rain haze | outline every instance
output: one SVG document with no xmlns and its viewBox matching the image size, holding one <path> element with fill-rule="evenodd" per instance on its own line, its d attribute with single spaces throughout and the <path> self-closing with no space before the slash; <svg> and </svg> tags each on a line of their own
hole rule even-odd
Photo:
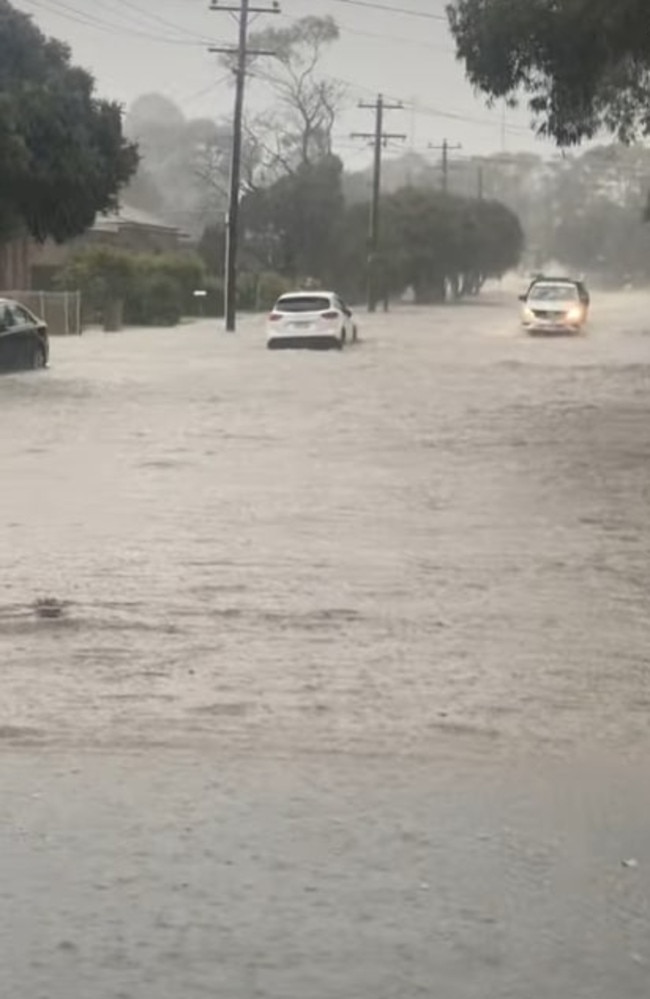
<svg viewBox="0 0 650 999">
<path fill-rule="evenodd" d="M 462 143 L 463 153 L 484 155 L 514 149 L 552 154 L 552 144 L 538 140 L 531 131 L 527 112 L 487 108 L 484 100 L 475 96 L 465 79 L 463 67 L 456 60 L 442 0 L 414 0 L 393 5 L 387 2 L 367 5 L 346 0 L 324 0 L 316 5 L 308 0 L 283 0 L 280 15 L 265 15 L 253 20 L 253 30 L 266 26 L 286 27 L 305 15 L 333 16 L 342 35 L 326 58 L 326 71 L 347 87 L 346 110 L 337 124 L 335 145 L 340 155 L 352 166 L 362 165 L 371 155 L 349 139 L 349 132 L 368 129 L 368 118 L 354 109 L 358 101 L 372 99 L 380 92 L 409 106 L 402 114 L 392 116 L 396 131 L 408 133 L 408 146 L 430 155 L 429 144 L 439 145 L 446 137 L 452 145 Z M 36 15 L 43 29 L 71 43 L 75 60 L 95 73 L 100 92 L 128 105 L 142 93 L 157 92 L 172 98 L 188 116 L 224 117 L 232 111 L 232 81 L 206 49 L 210 45 L 234 44 L 237 25 L 227 12 L 210 12 L 208 0 L 162 0 L 155 4 L 108 0 L 100 5 L 88 0 L 60 3 L 55 0 L 18 0 L 17 7 Z M 252 106 L 264 106 L 261 88 L 251 85 L 249 98 Z"/>
</svg>

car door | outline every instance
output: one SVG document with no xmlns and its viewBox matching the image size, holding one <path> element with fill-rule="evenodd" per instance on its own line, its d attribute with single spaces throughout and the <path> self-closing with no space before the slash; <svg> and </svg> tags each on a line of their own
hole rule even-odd
<svg viewBox="0 0 650 999">
<path fill-rule="evenodd" d="M 31 366 L 38 335 L 35 321 L 31 315 L 19 305 L 9 302 L 4 305 L 0 313 L 0 365 L 11 370 Z"/>
<path fill-rule="evenodd" d="M 10 370 L 18 366 L 18 361 L 20 354 L 20 331 L 18 321 L 9 303 L 2 303 L 0 307 L 0 367 L 4 370 Z"/>
</svg>

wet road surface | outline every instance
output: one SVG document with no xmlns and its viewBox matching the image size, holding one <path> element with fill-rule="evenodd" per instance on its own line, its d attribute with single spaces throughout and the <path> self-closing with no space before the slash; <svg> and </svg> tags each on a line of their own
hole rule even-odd
<svg viewBox="0 0 650 999">
<path fill-rule="evenodd" d="M 365 322 L 365 343 L 343 354 L 267 354 L 256 320 L 230 339 L 210 325 L 54 342 L 51 372 L 0 381 L 0 660 L 2 671 L 0 789 L 5 817 L 0 855 L 0 940 L 8 956 L 7 994 L 33 999 L 177 999 L 196 996 L 324 997 L 638 997 L 650 994 L 647 768 L 650 642 L 648 602 L 650 455 L 650 321 L 644 296 L 596 298 L 589 337 L 530 341 L 518 334 L 511 302 L 498 300 L 423 313 L 407 311 Z"/>
</svg>

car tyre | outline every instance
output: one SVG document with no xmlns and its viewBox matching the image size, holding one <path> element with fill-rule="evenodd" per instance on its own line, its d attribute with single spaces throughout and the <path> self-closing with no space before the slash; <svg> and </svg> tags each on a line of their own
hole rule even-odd
<svg viewBox="0 0 650 999">
<path fill-rule="evenodd" d="M 30 361 L 31 361 L 30 366 L 32 370 L 43 370 L 46 366 L 46 357 L 44 348 L 39 342 L 33 346 Z"/>
</svg>

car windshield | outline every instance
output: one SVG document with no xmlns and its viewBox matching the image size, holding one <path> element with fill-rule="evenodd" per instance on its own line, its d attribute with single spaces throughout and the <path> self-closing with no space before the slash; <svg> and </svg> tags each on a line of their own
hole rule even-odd
<svg viewBox="0 0 650 999">
<path fill-rule="evenodd" d="M 300 313 L 323 312 L 331 308 L 329 297 L 321 296 L 287 296 L 282 298 L 277 302 L 276 311 L 294 313 Z"/>
<path fill-rule="evenodd" d="M 541 285 L 534 286 L 531 290 L 529 297 L 537 301 L 559 301 L 576 300 L 578 297 L 578 291 L 576 286 L 569 284 Z"/>
</svg>

